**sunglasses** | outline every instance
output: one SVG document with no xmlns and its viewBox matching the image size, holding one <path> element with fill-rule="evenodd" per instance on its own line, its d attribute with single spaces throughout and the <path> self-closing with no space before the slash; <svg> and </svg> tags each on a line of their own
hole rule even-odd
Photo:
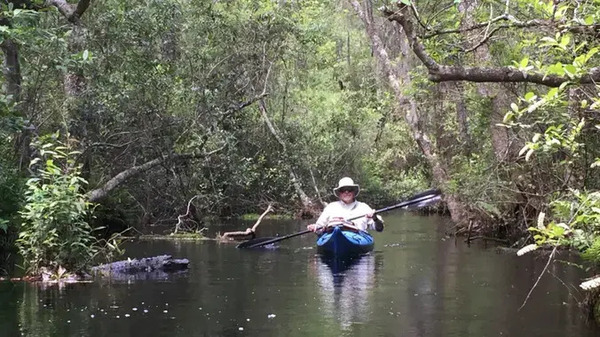
<svg viewBox="0 0 600 337">
<path fill-rule="evenodd" d="M 343 187 L 339 189 L 338 188 L 339 193 L 355 192 L 355 188 L 349 187 Z"/>
</svg>

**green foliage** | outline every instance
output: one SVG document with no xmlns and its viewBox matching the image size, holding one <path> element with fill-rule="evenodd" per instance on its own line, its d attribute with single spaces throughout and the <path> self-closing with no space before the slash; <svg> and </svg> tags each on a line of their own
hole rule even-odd
<svg viewBox="0 0 600 337">
<path fill-rule="evenodd" d="M 11 111 L 0 108 L 0 136 L 4 141 L 0 142 L 0 236 L 8 233 L 9 226 L 15 223 L 15 219 L 22 200 L 24 182 L 20 175 L 14 153 L 13 143 L 12 143 L 14 131 L 19 123 L 19 119 L 12 116 Z M 1 249 L 8 247 L 0 247 Z"/>
<path fill-rule="evenodd" d="M 173 2 L 158 0 L 110 0 L 93 3 L 82 18 L 83 26 L 73 27 L 55 10 L 33 12 L 29 21 L 16 21 L 9 35 L 20 43 L 23 100 L 18 117 L 37 127 L 40 134 L 65 130 L 75 138 L 83 150 L 79 159 L 84 165 L 80 174 L 94 186 L 99 186 L 120 172 L 170 153 L 196 154 L 198 159 L 156 167 L 127 181 L 123 189 L 113 190 L 109 203 L 121 208 L 134 225 L 173 220 L 192 195 L 201 195 L 194 201 L 198 214 L 227 216 L 259 212 L 266 201 L 278 203 L 280 211 L 292 215 L 298 206 L 298 195 L 291 186 L 289 169 L 293 168 L 303 189 L 315 200 L 319 195 L 327 202 L 332 197 L 331 188 L 342 175 L 358 176 L 365 187 L 363 197 L 383 202 L 416 192 L 426 185 L 427 171 L 407 132 L 394 116 L 395 102 L 381 83 L 362 26 L 347 5 L 321 0 L 294 2 L 255 1 Z M 256 104 L 256 98 L 265 90 L 267 113 L 287 148 L 285 152 L 267 129 Z M 79 81 L 81 92 L 74 96 L 61 89 L 74 77 Z M 199 154 L 223 148 L 220 152 L 203 159 Z M 14 137 L 18 127 L 9 133 Z"/>
<path fill-rule="evenodd" d="M 593 241 L 589 248 L 583 251 L 582 256 L 585 259 L 593 262 L 596 264 L 600 264 L 600 236 L 596 236 Z"/>
<path fill-rule="evenodd" d="M 0 236 L 2 231 L 6 234 L 9 226 L 13 223 L 20 205 L 23 188 L 23 183 L 16 166 L 11 155 L 12 149 L 8 146 L 0 145 L 0 154 L 6 154 L 0 156 L 0 185 Z"/>
<path fill-rule="evenodd" d="M 540 214 L 537 227 L 529 227 L 538 245 L 571 246 L 583 252 L 584 257 L 596 263 L 600 262 L 599 244 L 600 226 L 599 182 L 597 178 L 598 139 L 597 133 L 592 126 L 598 123 L 597 111 L 599 106 L 596 93 L 599 88 L 588 88 L 579 84 L 578 80 L 597 64 L 600 45 L 586 34 L 568 28 L 580 25 L 591 25 L 598 21 L 599 13 L 596 5 L 586 4 L 573 11 L 570 3 L 539 2 L 531 6 L 542 15 L 564 22 L 566 28 L 549 36 L 538 34 L 535 39 L 528 40 L 523 50 L 528 50 L 525 57 L 513 60 L 513 66 L 525 72 L 534 72 L 550 76 L 563 76 L 570 79 L 557 87 L 546 89 L 536 88 L 523 94 L 519 101 L 512 104 L 504 119 L 504 126 L 527 132 L 530 136 L 519 153 L 529 164 L 530 171 L 543 173 L 530 176 L 529 185 L 554 198 L 550 204 L 549 224 L 544 225 L 544 214 L 541 207 L 537 210 Z"/>
<path fill-rule="evenodd" d="M 95 240 L 91 228 L 85 219 L 90 214 L 90 203 L 86 201 L 82 188 L 87 182 L 80 177 L 80 165 L 76 164 L 74 157 L 77 151 L 71 151 L 68 145 L 59 141 L 57 133 L 49 137 L 43 137 L 35 144 L 40 155 L 32 161 L 31 166 L 35 168 L 37 175 L 27 181 L 27 190 L 25 194 L 25 204 L 21 212 L 22 220 L 21 228 L 17 243 L 28 273 L 37 274 L 42 267 L 50 267 L 55 270 L 60 266 L 73 271 L 79 271 L 90 263 L 93 256 L 99 250 L 93 244 Z"/>
<path fill-rule="evenodd" d="M 556 245 L 571 246 L 583 252 L 583 257 L 595 263 L 600 263 L 600 192 L 581 192 L 573 189 L 569 194 L 558 199 L 551 203 L 552 215 L 552 220 L 545 226 L 543 212 L 538 221 L 538 227 L 530 227 L 530 231 L 534 233 L 534 239 L 538 245 Z"/>
</svg>

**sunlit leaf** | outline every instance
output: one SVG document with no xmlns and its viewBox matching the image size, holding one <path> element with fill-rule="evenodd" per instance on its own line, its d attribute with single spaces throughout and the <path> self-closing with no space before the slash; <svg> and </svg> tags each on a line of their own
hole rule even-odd
<svg viewBox="0 0 600 337">
<path fill-rule="evenodd" d="M 529 160 L 531 156 L 534 152 L 534 150 L 533 149 L 529 149 L 529 150 L 526 155 L 525 158 L 526 161 L 530 161 Z"/>
<path fill-rule="evenodd" d="M 517 112 L 518 112 L 519 108 L 518 107 L 515 103 L 511 103 L 510 108 L 511 106 L 512 111 Z"/>
<path fill-rule="evenodd" d="M 570 64 L 568 64 L 564 66 L 565 71 L 570 75 L 575 75 L 577 73 L 577 69 L 574 65 Z"/>
<path fill-rule="evenodd" d="M 544 212 L 540 212 L 538 215 L 537 224 L 537 228 L 540 229 L 545 229 L 544 221 L 545 217 L 545 213 Z"/>
<path fill-rule="evenodd" d="M 532 92 L 528 92 L 524 95 L 524 99 L 527 101 L 529 101 L 535 98 L 537 96 Z"/>
<path fill-rule="evenodd" d="M 528 147 L 530 146 L 526 145 L 524 146 L 523 146 L 519 152 L 519 154 L 517 155 L 521 156 L 530 148 Z"/>
</svg>

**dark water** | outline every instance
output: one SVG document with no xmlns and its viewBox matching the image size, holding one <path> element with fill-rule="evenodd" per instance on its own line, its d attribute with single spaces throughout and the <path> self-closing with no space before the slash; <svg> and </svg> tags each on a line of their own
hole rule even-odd
<svg viewBox="0 0 600 337">
<path fill-rule="evenodd" d="M 32 283 L 0 283 L 0 336 L 360 336 L 598 336 L 600 331 L 587 323 L 575 300 L 582 297 L 574 288 L 568 289 L 562 284 L 578 284 L 581 272 L 564 264 L 552 264 L 550 270 L 554 275 L 545 275 L 522 310 L 518 310 L 546 262 L 545 258 L 499 253 L 493 248 L 469 246 L 444 235 L 444 218 L 422 217 L 399 213 L 386 216 L 386 232 L 375 234 L 376 246 L 374 253 L 348 263 L 335 264 L 315 254 L 313 234 L 283 241 L 277 250 L 238 250 L 232 245 L 209 242 L 145 242 L 127 246 L 127 256 L 140 257 L 166 254 L 191 259 L 191 269 L 185 273 L 158 280 L 138 280 L 43 287 Z M 263 222 L 261 231 L 287 234 L 304 229 L 301 222 Z"/>
</svg>

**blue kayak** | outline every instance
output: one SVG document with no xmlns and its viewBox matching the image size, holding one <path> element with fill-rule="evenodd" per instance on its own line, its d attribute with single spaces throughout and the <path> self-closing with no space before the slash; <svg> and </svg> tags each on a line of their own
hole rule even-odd
<svg viewBox="0 0 600 337">
<path fill-rule="evenodd" d="M 344 256 L 364 254 L 373 250 L 374 245 L 374 241 L 371 235 L 364 231 L 356 232 L 347 230 L 343 230 L 337 225 L 333 230 L 320 236 L 317 241 L 317 248 L 320 253 L 328 254 L 340 257 Z"/>
</svg>

